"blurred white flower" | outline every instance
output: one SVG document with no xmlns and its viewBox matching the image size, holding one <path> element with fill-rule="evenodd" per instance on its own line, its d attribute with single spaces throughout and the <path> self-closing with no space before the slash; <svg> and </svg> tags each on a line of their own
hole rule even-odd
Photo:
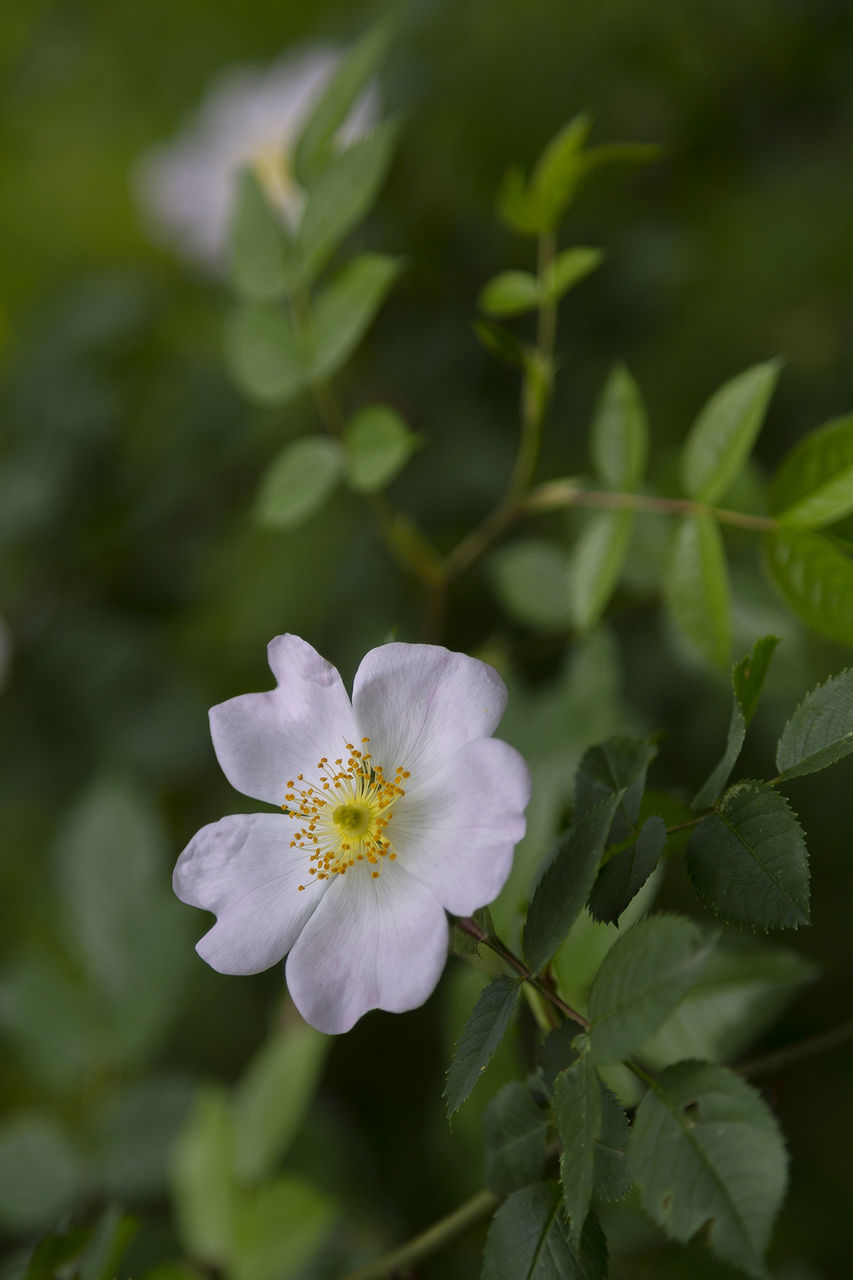
<svg viewBox="0 0 853 1280">
<path fill-rule="evenodd" d="M 218 761 L 235 789 L 278 807 L 278 813 L 234 815 L 200 829 L 179 857 L 172 882 L 180 900 L 216 913 L 217 921 L 196 946 L 203 959 L 223 974 L 252 974 L 270 967 L 287 955 L 286 980 L 293 1000 L 305 1020 L 327 1034 L 345 1032 L 370 1008 L 401 1012 L 421 1005 L 439 980 L 448 952 L 447 911 L 463 917 L 494 900 L 509 875 L 515 844 L 523 836 L 530 783 L 526 764 L 515 748 L 491 737 L 503 713 L 507 690 L 497 673 L 485 663 L 441 647 L 391 643 L 368 652 L 357 669 L 351 702 L 336 669 L 297 636 L 285 635 L 272 640 L 267 653 L 278 685 L 274 691 L 238 696 L 211 709 L 211 730 Z"/>
<path fill-rule="evenodd" d="M 144 154 L 131 177 L 136 199 L 153 234 L 188 257 L 215 271 L 224 266 L 229 222 L 239 171 L 246 166 L 253 167 L 274 207 L 293 225 L 297 225 L 305 198 L 292 173 L 293 150 L 299 133 L 338 65 L 341 56 L 330 48 L 317 48 L 283 58 L 264 71 L 250 69 L 232 70 L 218 79 L 187 126 L 173 140 Z M 356 104 L 337 138 L 344 146 L 369 130 L 378 117 L 378 94 L 371 86 Z"/>
</svg>

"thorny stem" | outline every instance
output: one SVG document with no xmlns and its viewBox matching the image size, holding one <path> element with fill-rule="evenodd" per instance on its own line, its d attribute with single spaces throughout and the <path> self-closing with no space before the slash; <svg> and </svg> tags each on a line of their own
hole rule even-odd
<svg viewBox="0 0 853 1280">
<path fill-rule="evenodd" d="M 491 1191 L 482 1190 L 449 1214 L 437 1221 L 420 1234 L 381 1258 L 345 1276 L 343 1280 L 376 1280 L 401 1275 L 416 1263 L 440 1250 L 479 1223 L 489 1217 L 500 1202 L 500 1197 Z"/>
</svg>

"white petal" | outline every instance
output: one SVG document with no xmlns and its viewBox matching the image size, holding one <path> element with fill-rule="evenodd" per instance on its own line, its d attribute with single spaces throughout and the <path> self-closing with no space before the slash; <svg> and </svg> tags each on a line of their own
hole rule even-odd
<svg viewBox="0 0 853 1280">
<path fill-rule="evenodd" d="M 280 806 L 283 802 L 288 780 L 310 770 L 313 781 L 315 765 L 324 756 L 335 759 L 346 742 L 356 741 L 356 730 L 351 705 L 337 670 L 304 641 L 290 634 L 275 638 L 268 647 L 269 664 L 279 683 L 274 691 L 242 695 L 213 707 L 210 712 L 211 734 L 218 761 L 230 783 L 245 795 Z"/>
<path fill-rule="evenodd" d="M 481 739 L 467 744 L 447 762 L 443 772 L 410 792 L 395 805 L 387 833 L 403 867 L 429 887 L 444 907 L 454 915 L 467 915 L 495 899 L 509 875 L 515 846 L 525 833 L 524 811 L 531 795 L 530 773 L 522 756 L 512 747 L 498 739 Z"/>
<path fill-rule="evenodd" d="M 445 913 L 430 891 L 395 863 L 385 864 L 378 879 L 372 879 L 365 865 L 334 879 L 292 950 L 286 964 L 286 979 L 290 993 L 303 1018 L 327 1035 L 345 1032 L 367 1011 L 376 1007 L 399 1013 L 420 1006 L 436 986 L 448 954 L 448 925 Z"/>
<path fill-rule="evenodd" d="M 295 825 L 283 814 L 232 815 L 199 830 L 179 857 L 172 877 L 175 894 L 184 902 L 216 913 L 218 921 L 197 944 L 197 951 L 214 969 L 227 974 L 252 974 L 267 969 L 284 957 L 321 901 L 326 887 L 323 883 L 309 884 L 302 893 L 297 886 L 308 877 L 308 854 L 288 846 Z"/>
<path fill-rule="evenodd" d="M 472 739 L 488 737 L 498 725 L 506 703 L 506 689 L 499 675 L 488 664 L 438 646 L 392 643 L 370 651 L 362 661 L 354 680 L 353 703 L 360 735 L 370 736 L 372 760 L 382 765 L 389 776 L 399 764 L 416 775 L 419 766 L 431 768 Z"/>
</svg>

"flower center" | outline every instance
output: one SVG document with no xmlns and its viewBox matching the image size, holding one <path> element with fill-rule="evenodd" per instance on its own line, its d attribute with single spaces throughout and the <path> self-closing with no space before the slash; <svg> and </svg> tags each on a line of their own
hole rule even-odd
<svg viewBox="0 0 853 1280">
<path fill-rule="evenodd" d="M 381 765 L 373 765 L 370 754 L 347 743 L 348 758 L 341 757 L 331 763 L 325 756 L 317 763 L 317 781 L 308 783 L 302 773 L 287 782 L 288 789 L 282 809 L 288 816 L 304 819 L 305 823 L 292 837 L 290 847 L 304 850 L 308 855 L 308 873 L 317 881 L 344 874 L 359 862 L 369 864 L 372 878 L 378 878 L 382 859 L 394 860 L 397 856 L 387 833 L 394 805 L 405 793 L 402 782 L 411 775 L 401 766 L 396 766 L 393 779 L 387 778 Z M 364 746 L 370 741 L 365 737 L 360 745 Z M 298 885 L 300 892 L 307 886 Z"/>
<path fill-rule="evenodd" d="M 296 181 L 283 144 L 267 144 L 258 148 L 250 158 L 249 163 L 269 199 L 280 213 L 286 214 L 294 212 L 300 201 L 301 189 Z"/>
</svg>

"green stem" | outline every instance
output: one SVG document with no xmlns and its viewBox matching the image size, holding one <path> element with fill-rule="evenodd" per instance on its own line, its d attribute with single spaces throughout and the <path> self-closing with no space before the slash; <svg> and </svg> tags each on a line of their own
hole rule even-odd
<svg viewBox="0 0 853 1280">
<path fill-rule="evenodd" d="M 433 1224 L 423 1232 L 395 1250 L 388 1253 L 381 1258 L 345 1276 L 343 1280 L 382 1280 L 402 1273 L 424 1259 L 436 1253 L 491 1215 L 500 1202 L 500 1197 L 488 1190 L 482 1190 L 465 1202 L 455 1210 Z"/>
<path fill-rule="evenodd" d="M 539 486 L 529 493 L 519 513 L 540 513 L 573 506 L 581 506 L 606 509 L 629 509 L 649 513 L 673 515 L 709 515 L 719 523 L 751 530 L 772 531 L 778 529 L 778 522 L 774 519 L 711 506 L 688 499 L 670 499 L 632 493 L 583 489 L 569 480 L 559 480 Z"/>
</svg>

